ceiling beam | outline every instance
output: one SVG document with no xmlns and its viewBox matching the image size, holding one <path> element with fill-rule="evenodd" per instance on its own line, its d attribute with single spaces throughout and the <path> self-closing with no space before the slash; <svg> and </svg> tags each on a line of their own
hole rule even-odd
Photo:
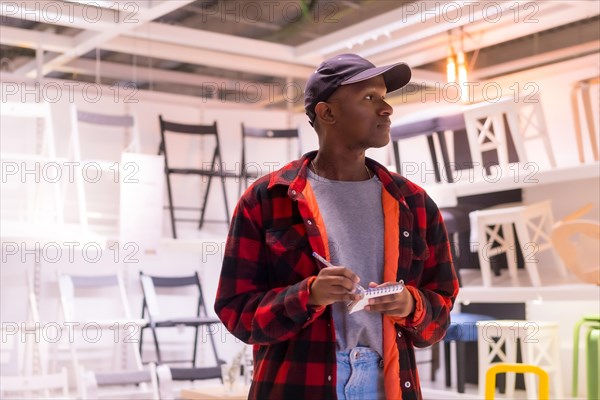
<svg viewBox="0 0 600 400">
<path fill-rule="evenodd" d="M 589 10 L 587 6 L 581 9 L 577 6 L 580 1 L 566 2 L 568 3 L 549 1 L 539 4 L 539 8 L 531 10 L 526 13 L 521 9 L 519 18 L 524 19 L 530 17 L 534 19 L 529 23 L 514 23 L 514 15 L 507 14 L 494 24 L 484 20 L 464 26 L 464 51 L 468 52 L 502 43 L 511 40 L 594 16 L 600 14 L 598 10 Z M 411 65 L 422 65 L 446 58 L 448 51 L 448 40 L 446 35 L 441 34 L 427 38 L 371 56 L 369 59 L 377 65 L 403 61 Z M 530 2 L 526 4 L 538 4 Z M 455 45 L 459 44 L 455 41 Z"/>
<path fill-rule="evenodd" d="M 247 57 L 228 55 L 217 52 L 191 48 L 184 46 L 151 41 L 146 39 L 120 37 L 100 46 L 103 49 L 141 56 L 151 57 L 155 54 L 169 54 L 169 59 L 194 64 L 210 65 L 214 67 L 233 70 L 237 70 L 242 66 L 247 71 L 262 75 L 271 75 L 285 78 L 289 76 L 304 80 L 315 68 L 291 64 L 257 59 L 252 61 Z M 36 49 L 42 42 L 44 49 L 57 52 L 66 52 L 75 47 L 75 40 L 69 36 L 2 26 L 0 30 L 0 43 L 8 45 Z M 194 74 L 184 74 L 179 72 L 160 74 L 160 70 L 154 68 L 152 74 L 158 82 L 161 75 L 168 82 L 179 82 L 183 79 L 196 82 L 200 79 L 210 79 L 210 82 L 218 82 L 219 85 L 233 81 L 215 77 L 201 76 Z M 70 61 L 64 66 L 57 66 L 55 70 L 63 72 L 76 72 L 77 69 L 90 67 L 91 60 Z M 119 71 L 122 79 L 127 79 L 133 75 L 123 66 Z M 101 61 L 102 71 L 106 73 L 105 66 L 111 65 L 109 72 L 121 64 L 113 64 Z M 236 80 L 242 86 L 251 82 Z M 110 78 L 119 79 L 116 73 Z M 142 71 L 139 66 L 137 71 Z M 227 87 L 235 87 L 234 84 Z"/>
<path fill-rule="evenodd" d="M 210 99 L 185 95 L 140 89 L 136 89 L 135 94 L 135 103 L 146 100 L 150 101 L 167 103 L 173 105 L 180 104 L 186 106 L 194 106 L 204 108 L 229 109 L 235 109 L 250 110 L 260 108 L 256 103 L 233 101 L 226 101 L 219 99 Z M 78 82 L 53 78 L 43 78 L 40 80 L 36 80 L 12 73 L 0 71 L 0 81 L 3 85 L 8 84 L 24 84 L 34 86 L 38 84 L 45 85 L 50 84 L 68 88 L 76 93 L 81 93 L 82 89 L 86 85 L 78 85 L 72 84 Z M 114 87 L 110 87 L 102 84 L 102 92 L 111 93 L 116 93 L 121 99 L 120 103 L 127 107 L 130 104 L 125 100 L 132 96 L 130 91 L 114 91 Z"/>
<path fill-rule="evenodd" d="M 373 37 L 388 36 L 391 32 L 414 25 L 418 25 L 423 21 L 424 15 L 417 10 L 420 6 L 427 2 L 416 2 L 414 3 L 404 4 L 396 9 L 334 32 L 296 47 L 295 53 L 298 58 L 303 59 L 323 59 L 327 55 L 347 50 L 349 43 L 363 43 Z M 435 3 L 442 5 L 450 3 L 450 0 L 442 0 Z M 416 7 L 414 11 L 412 7 Z"/>
<path fill-rule="evenodd" d="M 114 28 L 114 26 L 127 20 L 133 20 L 136 14 L 139 10 L 133 2 L 130 3 L 130 15 L 126 12 L 122 13 L 113 9 L 96 7 L 95 2 L 90 4 L 82 4 L 78 2 L 54 1 L 41 1 L 24 0 L 22 1 L 4 1 L 0 3 L 0 13 L 2 16 L 41 23 L 66 26 L 87 30 L 101 31 Z"/>
<path fill-rule="evenodd" d="M 41 74 L 45 75 L 53 70 L 57 67 L 69 62 L 81 55 L 101 46 L 104 42 L 114 38 L 129 30 L 133 29 L 138 25 L 155 19 L 187 4 L 194 0 L 178 0 L 174 1 L 164 0 L 150 9 L 141 10 L 136 17 L 136 21 L 128 22 L 125 18 L 119 24 L 114 24 L 111 28 L 101 32 L 89 31 L 85 31 L 79 34 L 74 38 L 75 42 L 75 46 L 67 51 L 49 61 L 45 62 L 42 68 Z M 20 68 L 15 72 L 31 77 L 35 77 L 37 73 L 35 61 Z"/>
<path fill-rule="evenodd" d="M 183 27 L 153 22 L 148 23 L 125 33 L 124 36 L 142 38 L 148 40 L 198 48 L 202 49 L 234 54 L 251 58 L 274 60 L 287 63 L 298 64 L 298 60 L 295 56 L 293 47 L 285 45 L 259 40 Z M 309 62 L 303 64 L 313 67 Z"/>
<path fill-rule="evenodd" d="M 177 71 L 171 71 L 119 63 L 101 61 L 98 67 L 102 77 L 125 81 L 147 81 L 171 83 L 201 87 L 212 88 L 216 90 L 234 90 L 238 87 L 250 88 L 254 87 L 255 83 L 246 81 L 226 79 L 210 76 Z M 57 68 L 56 70 L 60 72 L 88 75 L 95 75 L 97 64 L 95 60 L 79 59 Z"/>
<path fill-rule="evenodd" d="M 367 58 L 431 37 L 441 36 L 447 43 L 449 32 L 453 31 L 457 32 L 464 27 L 482 20 L 495 20 L 498 16 L 507 15 L 507 11 L 516 4 L 515 2 L 502 1 L 493 3 L 495 7 L 490 7 L 490 3 L 480 2 L 427 3 L 423 2 L 408 4 L 405 12 L 410 16 L 403 16 L 408 22 L 398 27 L 393 23 L 383 30 L 388 34 L 374 34 L 375 40 L 367 40 L 364 35 L 359 42 L 348 41 L 347 48 L 351 46 L 351 51 L 359 54 Z M 416 15 L 417 10 L 421 13 Z"/>
<path fill-rule="evenodd" d="M 126 37 L 119 37 L 101 45 L 102 49 L 151 57 L 167 57 L 171 60 L 235 71 L 241 71 L 266 76 L 286 77 L 305 79 L 314 71 L 314 67 L 310 67 L 296 64 L 258 58 L 251 58 L 247 56 L 168 43 L 156 42 L 140 38 Z"/>
<path fill-rule="evenodd" d="M 553 63 L 569 58 L 581 57 L 593 53 L 599 54 L 600 50 L 600 39 L 594 41 L 558 50 L 546 52 L 532 56 L 523 58 L 516 60 L 495 65 L 477 70 L 472 73 L 471 80 L 476 81 L 481 81 L 508 74 L 520 70 L 533 68 L 541 65 Z"/>
<path fill-rule="evenodd" d="M 50 32 L 36 31 L 28 29 L 17 28 L 6 26 L 0 26 L 0 43 L 6 45 L 23 48 L 36 49 L 41 47 L 48 51 L 57 52 L 64 52 L 75 46 L 75 40 L 69 36 L 56 34 Z"/>
</svg>

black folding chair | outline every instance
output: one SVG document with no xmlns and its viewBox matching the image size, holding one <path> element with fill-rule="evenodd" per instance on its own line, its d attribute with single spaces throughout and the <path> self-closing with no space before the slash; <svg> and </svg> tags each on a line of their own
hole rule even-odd
<svg viewBox="0 0 600 400">
<path fill-rule="evenodd" d="M 184 124 L 166 121 L 159 115 L 161 134 L 161 141 L 158 154 L 164 154 L 165 162 L 165 172 L 167 180 L 167 186 L 169 206 L 173 238 L 177 238 L 176 227 L 175 221 L 199 222 L 198 228 L 201 229 L 204 223 L 209 221 L 205 219 L 206 214 L 207 202 L 213 177 L 219 177 L 221 181 L 226 217 L 226 221 L 228 224 L 230 217 L 225 182 L 225 177 L 237 177 L 236 174 L 223 171 L 221 167 L 222 158 L 220 150 L 220 146 L 216 121 L 211 125 L 198 125 Z M 166 133 L 186 134 L 191 135 L 214 136 L 215 140 L 215 145 L 210 166 L 210 168 L 174 168 L 170 167 L 166 142 Z M 170 174 L 206 176 L 208 180 L 201 205 L 200 207 L 178 207 L 174 206 L 172 188 Z M 201 211 L 200 219 L 180 218 L 175 218 L 175 209 Z"/>
<path fill-rule="evenodd" d="M 189 276 L 169 277 L 149 276 L 140 271 L 141 284 L 144 296 L 143 303 L 142 318 L 146 318 L 149 322 L 141 331 L 139 349 L 143 359 L 143 334 L 146 329 L 150 329 L 152 333 L 156 355 L 157 363 L 169 366 L 171 379 L 189 381 L 208 379 L 222 379 L 221 372 L 221 365 L 225 363 L 218 355 L 214 337 L 213 325 L 222 323 L 217 319 L 208 317 L 203 297 L 201 283 L 197 272 Z M 191 358 L 166 360 L 164 359 L 157 330 L 165 328 L 183 328 L 194 329 L 194 337 L 193 350 Z M 186 291 L 186 287 L 197 289 L 197 299 L 195 303 L 195 313 L 190 316 L 176 316 L 170 318 L 160 311 L 159 298 L 170 293 L 180 295 Z M 207 334 L 216 365 L 205 367 L 196 366 L 200 328 L 208 329 Z M 178 312 L 184 307 L 177 307 Z M 185 366 L 171 366 L 175 364 Z M 173 310 L 172 306 L 169 310 Z"/>
<path fill-rule="evenodd" d="M 286 139 L 290 142 L 295 139 L 297 140 L 298 152 L 298 157 L 301 157 L 301 145 L 299 131 L 298 129 L 272 129 L 248 127 L 242 123 L 242 144 L 241 167 L 241 178 L 239 182 L 238 193 L 238 197 L 241 197 L 243 184 L 244 191 L 248 186 L 248 181 L 250 178 L 255 179 L 263 175 L 260 170 L 251 173 L 248 169 L 249 166 L 246 155 L 246 142 L 248 138 L 255 139 Z"/>
</svg>

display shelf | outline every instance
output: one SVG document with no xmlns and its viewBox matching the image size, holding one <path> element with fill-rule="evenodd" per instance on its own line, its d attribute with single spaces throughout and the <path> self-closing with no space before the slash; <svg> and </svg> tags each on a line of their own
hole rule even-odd
<svg viewBox="0 0 600 400">
<path fill-rule="evenodd" d="M 460 271 L 463 284 L 456 301 L 463 303 L 509 303 L 533 301 L 539 300 L 554 301 L 597 301 L 600 297 L 600 287 L 595 285 L 583 283 L 572 275 L 563 278 L 553 271 L 542 275 L 542 286 L 536 287 L 531 286 L 526 270 L 518 269 L 519 286 L 513 286 L 506 270 L 501 276 L 493 278 L 493 286 L 489 287 L 482 286 L 481 271 L 473 269 Z"/>
<path fill-rule="evenodd" d="M 432 192 L 444 192 L 451 193 L 458 197 L 497 192 L 518 189 L 530 188 L 541 185 L 545 185 L 594 178 L 600 178 L 600 162 L 596 162 L 587 164 L 555 168 L 556 169 L 537 170 L 536 163 L 513 164 L 514 168 L 510 168 L 502 173 L 494 174 L 486 178 L 471 179 L 468 171 L 462 171 L 462 180 L 455 183 L 427 184 L 422 185 L 425 190 L 431 189 Z"/>
<path fill-rule="evenodd" d="M 84 229 L 78 224 L 65 224 L 58 226 L 55 224 L 31 223 L 18 221 L 12 221 L 3 221 L 0 230 L 0 237 L 3 243 L 14 241 L 20 244 L 30 245 L 38 245 L 43 246 L 50 243 L 59 245 L 75 243 L 97 243 L 104 248 L 112 235 Z"/>
</svg>

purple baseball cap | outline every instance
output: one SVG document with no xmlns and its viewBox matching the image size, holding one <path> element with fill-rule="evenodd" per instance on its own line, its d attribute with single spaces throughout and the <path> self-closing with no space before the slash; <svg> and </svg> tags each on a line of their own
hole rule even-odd
<svg viewBox="0 0 600 400">
<path fill-rule="evenodd" d="M 408 84 L 411 78 L 411 71 L 408 65 L 404 63 L 400 63 L 379 67 L 377 67 L 367 60 L 355 54 L 340 54 L 323 61 L 317 69 L 309 78 L 305 88 L 305 111 L 312 125 L 316 116 L 315 111 L 316 105 L 322 101 L 326 101 L 339 86 L 360 82 L 381 75 L 383 76 L 388 93 L 401 88 Z"/>
</svg>

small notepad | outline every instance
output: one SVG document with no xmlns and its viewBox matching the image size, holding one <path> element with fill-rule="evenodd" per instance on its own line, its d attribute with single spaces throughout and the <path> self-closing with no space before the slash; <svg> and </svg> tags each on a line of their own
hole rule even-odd
<svg viewBox="0 0 600 400">
<path fill-rule="evenodd" d="M 402 292 L 404 289 L 404 283 L 405 282 L 401 281 L 394 285 L 372 288 L 364 291 L 364 294 L 360 300 L 353 301 L 348 304 L 348 310 L 350 314 L 364 309 L 367 304 L 369 299 Z"/>
</svg>

